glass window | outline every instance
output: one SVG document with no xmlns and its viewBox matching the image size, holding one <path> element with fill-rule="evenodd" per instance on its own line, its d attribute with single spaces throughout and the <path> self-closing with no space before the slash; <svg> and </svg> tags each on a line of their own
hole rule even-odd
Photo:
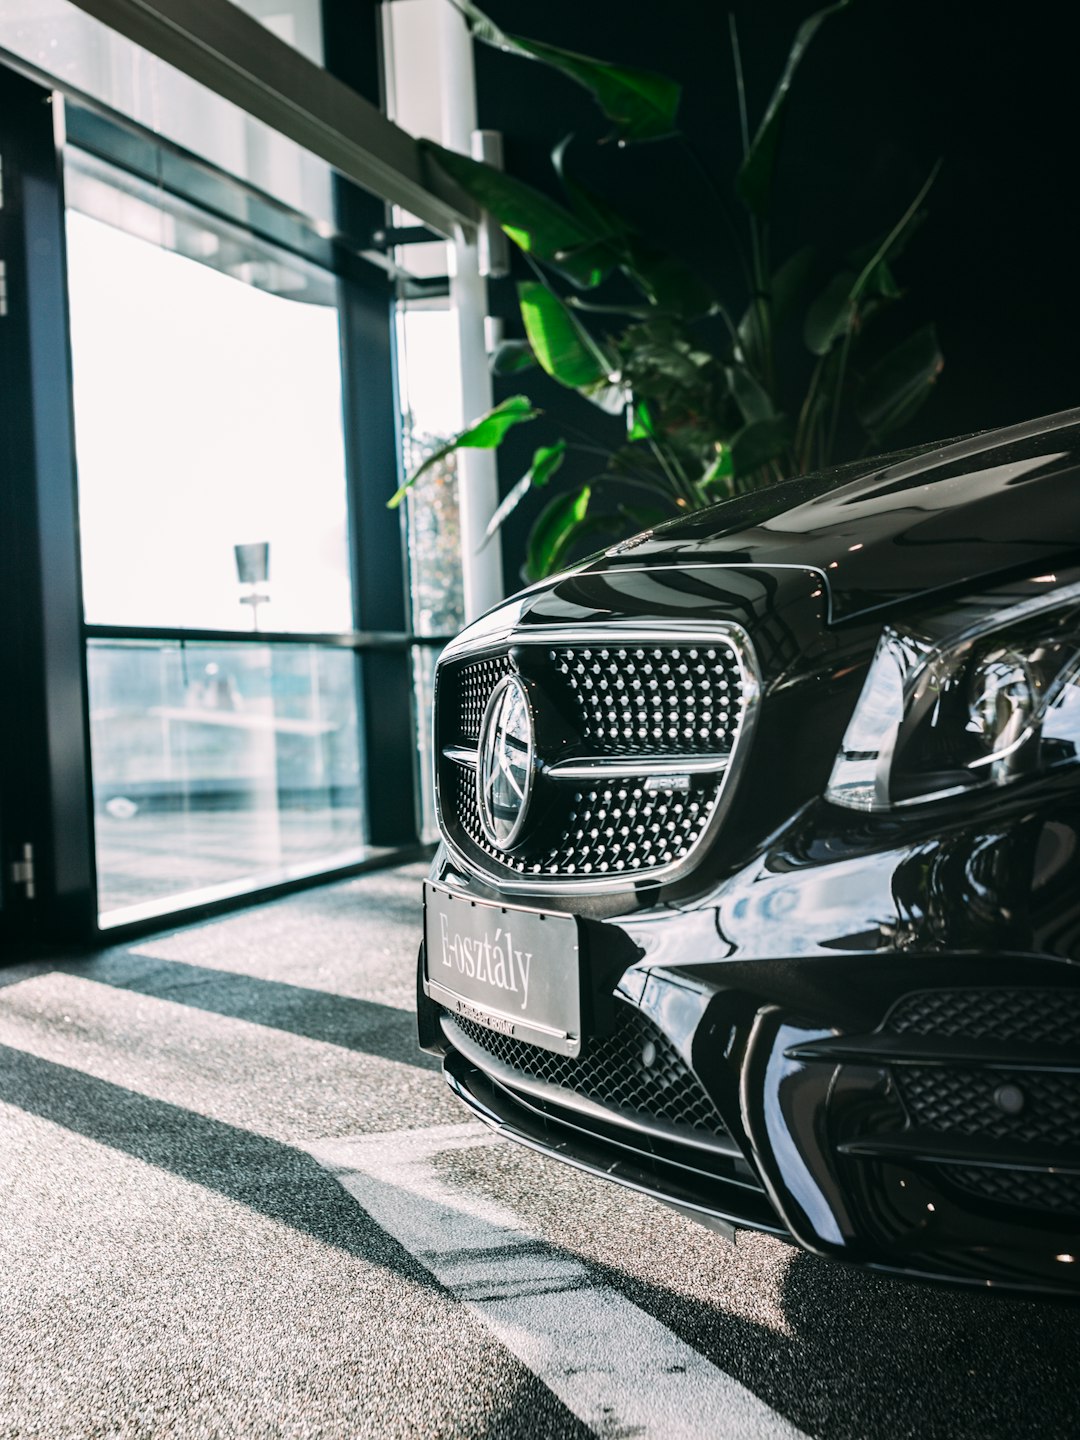
<svg viewBox="0 0 1080 1440">
<path fill-rule="evenodd" d="M 84 161 L 70 172 L 68 228 L 69 287 L 86 620 L 98 624 L 321 632 L 349 631 L 353 625 L 336 293 L 333 277 L 178 206 L 162 209 L 163 197 L 103 183 L 98 168 Z M 267 546 L 268 578 L 246 584 L 239 546 Z"/>
<path fill-rule="evenodd" d="M 398 311 L 398 356 L 402 405 L 403 463 L 409 474 L 433 451 L 445 443 L 459 428 L 455 419 L 460 412 L 459 356 L 456 320 L 447 300 L 403 302 Z M 453 635 L 464 623 L 456 456 L 450 455 L 425 472 L 408 494 L 406 517 L 413 629 L 423 635 Z"/>
<path fill-rule="evenodd" d="M 91 640 L 87 648 L 100 923 L 105 928 L 365 858 L 360 759 L 355 700 L 355 660 L 351 652 L 312 645 L 161 643 Z"/>
<path fill-rule="evenodd" d="M 91 97 L 313 218 L 333 221 L 331 171 L 324 162 L 65 0 L 0 0 L 0 47 L 29 62 L 65 88 Z M 242 6 L 311 58 L 321 58 L 321 34 L 315 27 L 316 0 L 283 0 L 274 4 L 246 0 Z"/>
</svg>

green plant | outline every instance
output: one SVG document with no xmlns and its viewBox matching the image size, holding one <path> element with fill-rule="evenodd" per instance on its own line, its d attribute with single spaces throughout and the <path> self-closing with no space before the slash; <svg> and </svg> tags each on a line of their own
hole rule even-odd
<svg viewBox="0 0 1080 1440">
<path fill-rule="evenodd" d="M 681 87 L 664 76 L 610 64 L 503 32 L 469 0 L 454 0 L 477 39 L 557 69 L 585 87 L 614 126 L 619 145 L 674 141 L 693 155 L 702 181 L 728 214 L 731 251 L 747 297 L 742 307 L 731 307 L 677 254 L 659 249 L 610 203 L 575 179 L 568 166 L 569 136 L 556 146 L 551 159 L 567 199 L 564 205 L 510 175 L 434 144 L 427 147 L 435 161 L 496 220 L 524 254 L 533 275 L 516 286 L 525 339 L 505 341 L 492 358 L 497 375 L 523 374 L 536 366 L 591 405 L 627 416 L 626 440 L 610 449 L 589 435 L 551 438 L 536 449 L 531 464 L 492 517 L 489 536 L 531 491 L 547 487 L 570 452 L 581 451 L 596 462 L 589 480 L 548 500 L 532 527 L 523 574 L 531 580 L 557 571 L 588 543 L 614 539 L 669 517 L 839 460 L 841 440 L 858 426 L 865 454 L 905 424 L 925 400 L 944 363 L 933 325 L 922 326 L 882 354 L 866 343 L 876 317 L 903 298 L 892 267 L 917 224 L 937 167 L 886 235 L 849 253 L 841 269 L 822 286 L 810 247 L 799 248 L 774 270 L 768 245 L 775 173 L 790 89 L 804 55 L 823 23 L 852 2 L 841 0 L 811 15 L 800 27 L 763 117 L 752 134 L 747 112 L 737 33 L 732 19 L 731 40 L 743 154 L 733 187 L 742 212 L 742 229 L 726 211 L 726 198 L 676 127 Z M 395 506 L 425 468 L 456 447 L 498 447 L 510 430 L 544 414 L 525 394 L 511 396 L 427 458 L 389 502 Z M 792 325 L 801 325 L 804 363 L 782 365 L 777 338 Z"/>
</svg>

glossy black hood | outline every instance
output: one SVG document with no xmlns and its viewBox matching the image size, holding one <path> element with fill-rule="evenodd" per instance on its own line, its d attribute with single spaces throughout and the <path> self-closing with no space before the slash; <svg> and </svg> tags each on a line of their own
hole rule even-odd
<svg viewBox="0 0 1080 1440">
<path fill-rule="evenodd" d="M 629 566 L 750 565 L 816 567 L 828 580 L 833 621 L 852 620 L 885 605 L 991 577 L 1045 573 L 1080 556 L 1080 409 L 1041 420 L 796 479 L 666 524 L 647 536 L 614 548 L 587 570 Z"/>
</svg>

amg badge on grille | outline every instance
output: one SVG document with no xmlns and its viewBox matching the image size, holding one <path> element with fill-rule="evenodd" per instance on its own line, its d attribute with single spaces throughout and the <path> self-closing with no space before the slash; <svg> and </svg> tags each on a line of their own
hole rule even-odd
<svg viewBox="0 0 1080 1440">
<path fill-rule="evenodd" d="M 477 772 L 477 791 L 482 828 L 489 843 L 504 849 L 513 845 L 524 825 L 533 782 L 534 756 L 533 718 L 525 685 L 517 675 L 511 675 L 502 680 L 494 689 L 487 704 L 480 732 Z"/>
</svg>

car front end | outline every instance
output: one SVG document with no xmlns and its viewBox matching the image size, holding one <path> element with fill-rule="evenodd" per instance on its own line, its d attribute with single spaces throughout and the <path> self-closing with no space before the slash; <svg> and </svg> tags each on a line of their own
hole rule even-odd
<svg viewBox="0 0 1080 1440">
<path fill-rule="evenodd" d="M 1080 417 L 1075 414 L 798 482 L 681 520 L 526 592 L 465 630 L 440 658 L 435 703 L 436 787 L 442 843 L 427 886 L 418 993 L 421 1044 L 442 1057 L 447 1081 L 473 1111 L 514 1139 L 649 1194 L 720 1229 L 744 1225 L 791 1237 L 814 1252 L 908 1275 L 1050 1293 L 1080 1291 L 1080 497 Z"/>
</svg>

